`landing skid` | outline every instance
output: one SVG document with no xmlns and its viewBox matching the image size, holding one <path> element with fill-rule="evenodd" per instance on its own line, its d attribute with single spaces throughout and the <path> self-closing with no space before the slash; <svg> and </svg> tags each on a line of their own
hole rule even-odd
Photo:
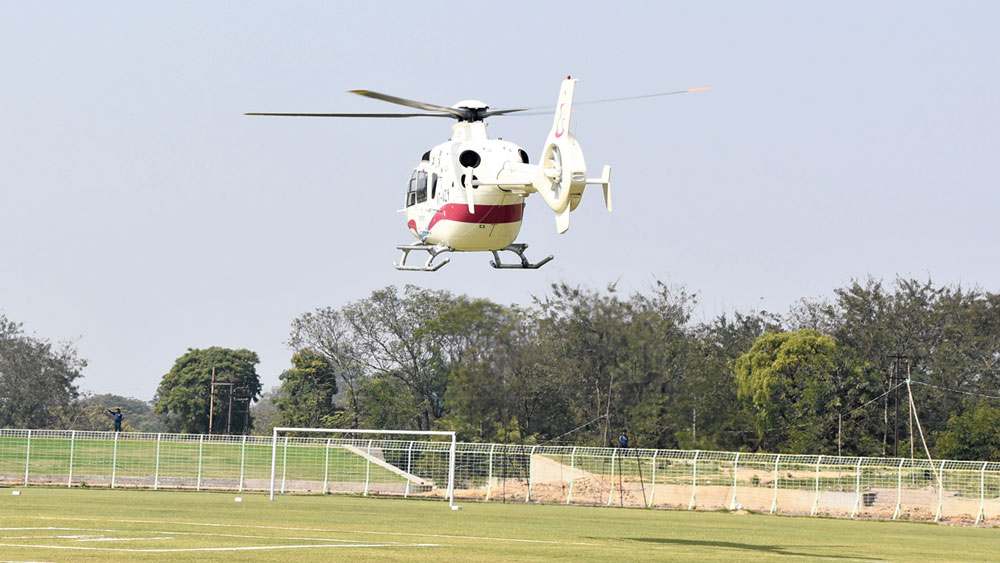
<svg viewBox="0 0 1000 563">
<path fill-rule="evenodd" d="M 436 271 L 451 261 L 449 257 L 434 264 L 435 259 L 441 254 L 457 251 L 443 244 L 434 245 L 420 244 L 406 244 L 396 246 L 402 253 L 400 262 L 393 262 L 394 267 L 399 270 L 410 271 L 424 271 L 431 272 Z M 535 264 L 530 263 L 524 253 L 528 245 L 523 243 L 514 243 L 505 248 L 491 251 L 494 257 L 489 264 L 496 269 L 537 269 L 553 259 L 551 254 Z M 409 256 L 412 251 L 427 252 L 428 256 L 425 262 L 421 265 L 406 264 Z M 504 251 L 514 252 L 520 259 L 520 263 L 502 263 L 498 253 Z"/>
<path fill-rule="evenodd" d="M 435 258 L 440 254 L 455 251 L 446 245 L 409 244 L 407 245 L 398 245 L 397 248 L 403 252 L 400 263 L 393 262 L 394 267 L 399 270 L 410 271 L 426 271 L 431 272 L 436 271 L 445 265 L 450 262 L 450 258 L 446 258 L 436 264 L 432 264 Z M 426 251 L 429 255 L 423 266 L 419 266 L 407 265 L 407 259 L 411 251 Z"/>
<path fill-rule="evenodd" d="M 530 263 L 524 254 L 528 245 L 523 243 L 514 243 L 503 249 L 491 251 L 495 259 L 489 262 L 493 268 L 500 269 L 537 269 L 553 259 L 551 254 L 535 264 Z M 509 251 L 515 253 L 520 259 L 520 264 L 502 264 L 498 252 Z"/>
</svg>

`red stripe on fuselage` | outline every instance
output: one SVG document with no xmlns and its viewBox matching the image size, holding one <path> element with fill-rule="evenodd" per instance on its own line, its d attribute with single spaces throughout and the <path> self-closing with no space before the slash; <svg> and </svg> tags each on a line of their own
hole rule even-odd
<svg viewBox="0 0 1000 563">
<path fill-rule="evenodd" d="M 498 224 L 520 222 L 523 216 L 524 202 L 513 205 L 475 205 L 475 212 L 470 214 L 467 204 L 452 203 L 442 206 L 435 214 L 430 221 L 427 230 L 431 230 L 437 222 L 444 220 L 476 224 Z"/>
</svg>

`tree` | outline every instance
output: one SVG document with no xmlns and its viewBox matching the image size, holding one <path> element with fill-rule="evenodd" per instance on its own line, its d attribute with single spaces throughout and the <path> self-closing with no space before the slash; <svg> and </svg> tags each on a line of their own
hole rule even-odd
<svg viewBox="0 0 1000 563">
<path fill-rule="evenodd" d="M 836 433 L 836 414 L 840 405 L 838 374 L 844 369 L 839 360 L 836 344 L 833 338 L 810 329 L 793 332 L 768 333 L 757 339 L 750 351 L 738 358 L 734 366 L 738 397 L 743 403 L 757 432 L 757 448 L 772 451 L 790 451 L 794 453 L 829 451 L 829 438 Z"/>
<path fill-rule="evenodd" d="M 37 428 L 66 427 L 74 416 L 74 403 L 79 394 L 75 381 L 82 376 L 81 371 L 87 363 L 79 358 L 76 351 L 70 344 L 53 346 L 49 341 L 25 335 L 20 324 L 12 322 L 0 313 L 0 427 Z"/>
<path fill-rule="evenodd" d="M 400 397 L 409 397 L 414 409 L 406 409 L 413 417 L 396 427 L 428 430 L 442 414 L 437 401 L 445 393 L 448 370 L 446 358 L 434 332 L 424 327 L 451 307 L 455 297 L 445 291 L 435 291 L 407 285 L 402 294 L 393 286 L 374 291 L 370 297 L 351 303 L 338 310 L 326 308 L 302 315 L 293 322 L 290 344 L 297 350 L 310 349 L 327 359 L 346 387 L 351 421 L 355 427 L 364 425 L 366 409 L 379 407 L 371 401 L 361 402 L 364 397 L 382 396 L 388 390 Z M 378 387 L 361 388 L 375 379 L 383 381 Z"/>
<path fill-rule="evenodd" d="M 278 393 L 279 397 L 275 401 L 278 411 L 278 425 L 293 427 L 314 427 L 327 426 L 326 421 L 339 410 L 334 403 L 334 397 L 337 393 L 336 372 L 330 362 L 314 351 L 307 349 L 293 355 L 292 360 L 293 368 L 285 371 L 279 377 L 282 382 Z"/>
<path fill-rule="evenodd" d="M 936 455 L 947 459 L 966 460 L 1000 461 L 1000 409 L 983 402 L 979 402 L 961 414 L 954 415 L 947 421 L 947 429 L 940 434 L 936 442 Z"/>
<path fill-rule="evenodd" d="M 246 386 L 249 390 L 251 400 L 255 400 L 260 396 L 261 386 L 255 366 L 259 363 L 257 353 L 244 349 L 236 350 L 214 347 L 205 349 L 191 349 L 177 360 L 169 372 L 163 376 L 155 397 L 155 412 L 166 415 L 168 428 L 174 431 L 189 433 L 207 433 L 209 429 L 209 411 L 211 395 L 211 384 L 213 369 L 216 375 L 216 381 L 232 383 L 236 386 Z M 214 420 L 227 420 L 228 401 L 215 400 Z M 232 417 L 231 432 L 242 433 L 250 429 L 244 427 L 244 417 Z"/>
</svg>

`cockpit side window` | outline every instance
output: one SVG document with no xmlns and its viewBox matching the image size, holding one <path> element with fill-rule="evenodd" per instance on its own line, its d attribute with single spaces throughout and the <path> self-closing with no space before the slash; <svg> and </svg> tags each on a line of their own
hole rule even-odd
<svg viewBox="0 0 1000 563">
<path fill-rule="evenodd" d="M 416 177 L 417 175 L 415 171 L 411 176 L 408 185 L 407 193 L 406 198 L 406 207 L 410 207 L 416 203 Z"/>
<path fill-rule="evenodd" d="M 438 180 L 438 176 L 436 173 L 432 173 L 431 177 L 430 192 L 430 197 L 433 201 L 436 197 L 436 188 Z"/>
<path fill-rule="evenodd" d="M 427 199 L 427 173 L 423 171 L 418 171 L 416 178 L 416 203 L 424 203 Z"/>
</svg>

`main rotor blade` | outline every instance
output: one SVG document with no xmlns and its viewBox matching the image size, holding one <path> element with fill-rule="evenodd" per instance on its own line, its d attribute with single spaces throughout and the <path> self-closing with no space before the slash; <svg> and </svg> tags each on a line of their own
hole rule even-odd
<svg viewBox="0 0 1000 563">
<path fill-rule="evenodd" d="M 441 117 L 454 118 L 454 116 L 448 113 L 271 113 L 251 112 L 244 115 L 253 116 L 272 116 L 295 117 L 347 117 L 370 118 L 395 118 L 418 117 Z"/>
<path fill-rule="evenodd" d="M 350 90 L 349 92 L 359 95 L 392 103 L 424 110 L 427 111 L 447 113 L 457 118 L 464 118 L 468 117 L 468 113 L 454 108 L 446 107 L 417 101 L 366 90 Z"/>
<path fill-rule="evenodd" d="M 574 101 L 574 106 L 613 102 L 647 98 L 709 90 L 709 87 L 702 87 L 676 91 L 666 92 L 635 96 L 621 97 L 583 101 Z M 556 110 L 551 106 L 537 106 L 532 107 L 513 109 L 504 109 L 490 110 L 485 113 L 484 117 L 514 113 L 525 116 L 553 114 Z"/>
<path fill-rule="evenodd" d="M 489 110 L 483 113 L 482 117 L 487 117 L 499 115 L 509 115 L 507 114 L 522 112 L 527 111 L 533 108 L 514 108 L 510 109 L 503 109 Z"/>
<path fill-rule="evenodd" d="M 578 102 L 574 102 L 574 105 L 582 105 L 602 103 L 639 99 L 695 92 L 709 90 L 711 87 L 702 87 L 683 90 L 649 94 L 645 95 L 611 98 Z"/>
</svg>

